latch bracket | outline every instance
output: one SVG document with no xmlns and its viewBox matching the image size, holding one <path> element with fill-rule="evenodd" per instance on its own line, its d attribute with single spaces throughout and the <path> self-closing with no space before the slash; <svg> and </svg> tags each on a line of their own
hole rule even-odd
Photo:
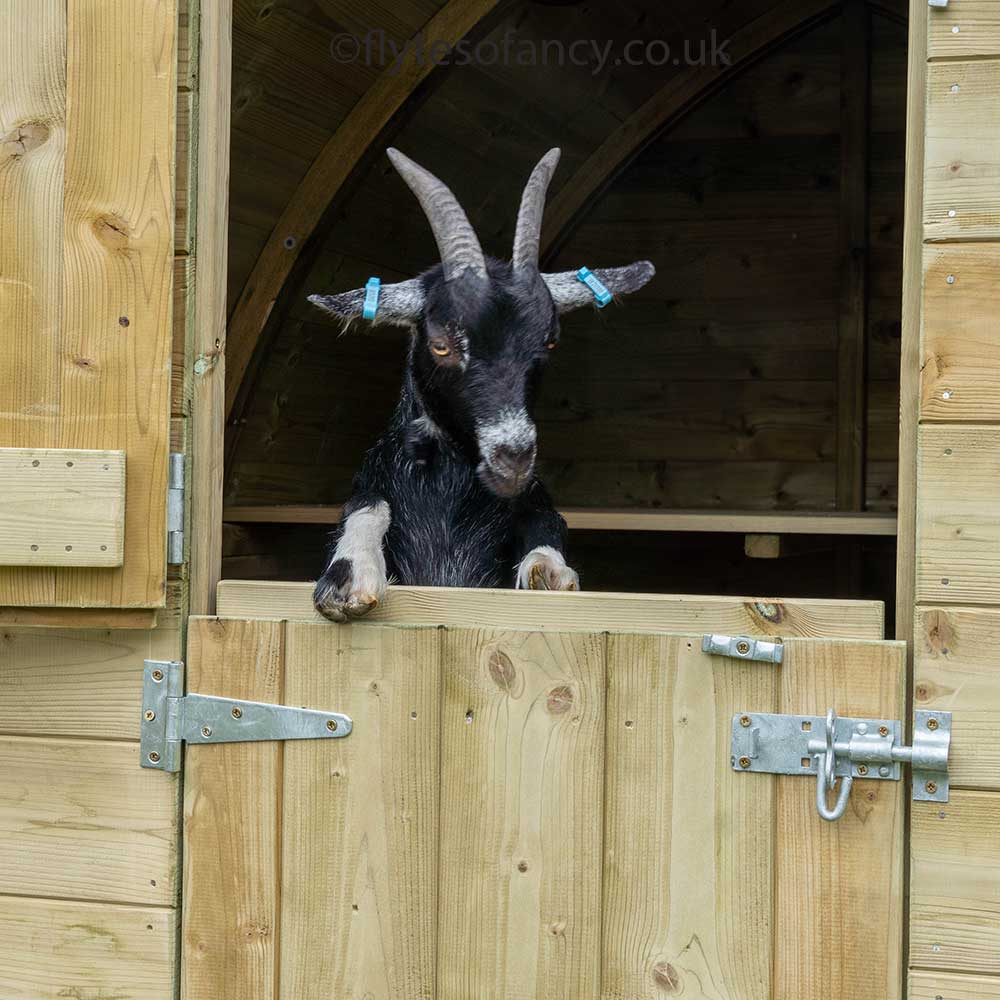
<svg viewBox="0 0 1000 1000">
<path fill-rule="evenodd" d="M 180 770 L 182 743 L 199 744 L 341 738 L 351 734 L 353 723 L 349 716 L 338 713 L 197 694 L 184 695 L 184 664 L 176 661 L 147 661 L 144 666 L 141 735 L 141 763 L 143 767 L 172 772 Z"/>
<path fill-rule="evenodd" d="M 902 763 L 911 763 L 914 801 L 948 802 L 949 794 L 948 758 L 951 734 L 951 712 L 917 711 L 912 746 L 903 745 L 903 724 L 898 720 L 838 718 L 831 708 L 825 717 L 744 712 L 733 717 L 731 745 L 733 770 L 757 773 L 816 776 L 818 810 L 823 819 L 837 819 L 843 814 L 850 785 L 855 779 L 900 780 Z M 838 777 L 843 783 L 836 807 L 826 807 L 826 793 L 834 789 Z"/>
<path fill-rule="evenodd" d="M 715 655 L 720 655 L 738 659 L 780 664 L 783 659 L 784 646 L 780 643 L 747 636 L 733 636 L 717 634 L 707 634 L 702 636 L 702 651 Z"/>
</svg>

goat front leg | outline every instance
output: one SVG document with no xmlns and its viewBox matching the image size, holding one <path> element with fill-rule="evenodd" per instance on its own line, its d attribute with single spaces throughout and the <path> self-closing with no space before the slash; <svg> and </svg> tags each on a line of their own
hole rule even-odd
<svg viewBox="0 0 1000 1000">
<path fill-rule="evenodd" d="M 354 496 L 347 505 L 325 571 L 315 585 L 314 604 L 318 612 L 329 620 L 340 623 L 367 614 L 383 599 L 387 585 L 386 563 L 383 548 L 384 538 L 391 521 L 390 506 L 384 499 L 372 494 Z"/>
<path fill-rule="evenodd" d="M 517 566 L 515 584 L 517 589 L 573 591 L 580 588 L 579 576 L 566 562 L 565 555 L 567 529 L 565 521 L 556 510 L 546 490 L 536 480 L 520 501 L 516 519 L 518 546 L 522 556 Z"/>
</svg>

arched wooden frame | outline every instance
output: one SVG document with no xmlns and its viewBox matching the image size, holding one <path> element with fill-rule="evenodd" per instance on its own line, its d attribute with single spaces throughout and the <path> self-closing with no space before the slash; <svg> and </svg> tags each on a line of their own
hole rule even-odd
<svg viewBox="0 0 1000 1000">
<path fill-rule="evenodd" d="M 431 61 L 411 59 L 403 68 L 380 76 L 327 142 L 286 207 L 251 272 L 230 321 L 226 349 L 226 417 L 230 417 L 270 313 L 305 244 L 312 237 L 333 200 L 389 122 L 433 68 Z M 667 83 L 617 128 L 560 189 L 548 209 L 542 239 L 542 259 L 552 257 L 583 211 L 665 128 L 713 94 L 731 78 L 791 38 L 811 28 L 840 9 L 844 0 L 785 0 L 731 36 L 729 64 L 702 66 Z M 457 43 L 500 6 L 503 0 L 450 0 L 424 28 L 429 36 Z M 869 6 L 894 20 L 907 21 L 900 1 L 869 0 Z"/>
</svg>

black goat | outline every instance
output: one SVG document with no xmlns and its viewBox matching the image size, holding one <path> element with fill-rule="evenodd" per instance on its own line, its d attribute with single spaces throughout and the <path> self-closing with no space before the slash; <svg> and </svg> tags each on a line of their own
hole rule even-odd
<svg viewBox="0 0 1000 1000">
<path fill-rule="evenodd" d="M 562 557 L 567 527 L 534 472 L 537 434 L 531 414 L 535 389 L 551 349 L 557 345 L 560 313 L 641 288 L 655 273 L 648 261 L 597 272 L 596 292 L 577 272 L 542 274 L 539 269 L 540 231 L 546 191 L 560 155 L 556 148 L 543 157 L 528 181 L 519 212 L 511 263 L 485 257 L 474 231 L 454 195 L 442 182 L 396 150 L 388 150 L 394 166 L 418 198 L 431 225 L 442 263 L 415 279 L 381 287 L 374 322 L 407 326 L 412 332 L 402 393 L 388 430 L 367 455 L 333 541 L 325 571 L 315 586 L 314 602 L 321 614 L 336 622 L 365 614 L 382 599 L 389 577 L 403 584 L 474 587 L 509 586 L 563 590 L 577 589 L 578 577 Z M 365 288 L 331 296 L 310 296 L 310 301 L 348 323 L 365 313 Z"/>
</svg>

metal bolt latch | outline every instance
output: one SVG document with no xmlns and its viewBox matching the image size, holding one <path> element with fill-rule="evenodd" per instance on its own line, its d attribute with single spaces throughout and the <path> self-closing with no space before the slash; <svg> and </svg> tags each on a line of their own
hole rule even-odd
<svg viewBox="0 0 1000 1000">
<path fill-rule="evenodd" d="M 714 634 L 707 634 L 702 636 L 702 651 L 714 655 L 718 655 L 741 659 L 780 664 L 783 658 L 784 647 L 781 643 L 745 636 L 733 636 Z"/>
<path fill-rule="evenodd" d="M 734 716 L 732 724 L 732 765 L 735 770 L 776 774 L 816 775 L 816 810 L 824 820 L 834 821 L 844 814 L 853 781 L 857 778 L 876 780 L 901 780 L 901 764 L 908 763 L 912 766 L 913 800 L 947 802 L 949 797 L 948 759 L 951 734 L 951 713 L 916 711 L 913 746 L 902 744 L 902 725 L 899 721 L 838 718 L 831 708 L 825 717 L 743 713 Z M 840 779 L 840 786 L 835 805 L 829 806 L 827 797 Z"/>
</svg>

